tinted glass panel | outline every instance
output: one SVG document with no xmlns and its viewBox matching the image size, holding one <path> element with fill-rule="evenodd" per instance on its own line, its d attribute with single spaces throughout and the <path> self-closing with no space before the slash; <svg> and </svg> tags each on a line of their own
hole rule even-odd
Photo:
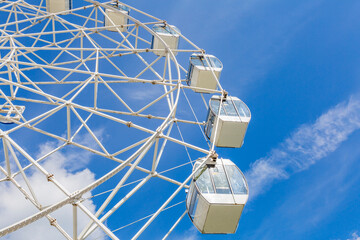
<svg viewBox="0 0 360 240">
<path fill-rule="evenodd" d="M 234 100 L 234 104 L 235 104 L 238 111 L 241 117 L 242 116 L 250 117 L 250 112 L 248 108 L 242 101 L 238 100 Z"/>
<path fill-rule="evenodd" d="M 225 114 L 227 116 L 238 116 L 237 112 L 234 105 L 231 100 L 227 100 L 229 101 L 224 101 L 222 105 L 222 108 L 224 108 Z"/>
<path fill-rule="evenodd" d="M 129 8 L 123 5 L 119 4 L 120 5 L 114 4 L 110 4 L 110 6 L 117 8 L 120 10 L 126 11 L 128 12 L 131 10 Z"/>
<path fill-rule="evenodd" d="M 216 191 L 216 193 L 221 194 L 229 194 L 231 193 L 229 184 L 225 173 L 222 165 L 217 165 L 213 168 L 210 168 L 212 174 L 215 187 Z"/>
<path fill-rule="evenodd" d="M 211 99 L 210 103 L 210 107 L 217 116 L 219 110 L 220 100 L 218 99 Z M 222 107 L 220 115 L 225 115 L 225 112 L 223 107 Z"/>
<path fill-rule="evenodd" d="M 205 126 L 205 132 L 207 137 L 210 138 L 210 137 L 214 123 L 215 119 L 215 115 L 209 110 L 208 112 L 207 123 Z"/>
<path fill-rule="evenodd" d="M 197 179 L 196 182 L 195 182 L 199 189 L 201 193 L 215 193 L 212 182 L 211 181 L 208 167 L 205 165 L 203 168 L 198 170 L 197 174 L 195 175 Z M 196 175 L 198 174 L 200 174 L 200 176 Z"/>
<path fill-rule="evenodd" d="M 203 63 L 198 56 L 191 56 L 191 60 L 190 60 L 192 64 L 197 66 L 201 65 L 202 67 Z"/>
<path fill-rule="evenodd" d="M 228 99 L 222 103 L 221 111 L 220 115 L 227 116 L 235 116 L 246 117 L 250 117 L 250 112 L 247 106 L 242 101 L 238 100 L 234 100 Z M 219 109 L 220 101 L 219 99 L 212 99 L 210 102 L 210 107 L 217 115 Z"/>
<path fill-rule="evenodd" d="M 222 65 L 220 61 L 215 57 L 206 57 L 206 60 L 204 56 L 200 55 L 201 56 L 191 56 L 190 60 L 193 65 L 200 66 L 209 67 L 209 63 L 212 68 L 222 68 Z"/>
<path fill-rule="evenodd" d="M 222 64 L 216 57 L 213 57 L 209 58 L 211 62 L 211 63 L 213 66 L 214 67 L 218 68 L 222 68 Z"/>
<path fill-rule="evenodd" d="M 190 209 L 190 204 L 191 198 L 192 194 L 193 196 L 194 184 L 191 184 L 187 195 L 186 203 L 188 208 Z"/>
<path fill-rule="evenodd" d="M 154 25 L 153 28 L 154 31 L 160 33 L 172 35 L 178 34 L 175 31 L 166 25 L 167 26 L 161 25 Z M 179 31 L 176 27 L 172 27 L 178 31 L 179 33 Z"/>
<path fill-rule="evenodd" d="M 193 217 L 194 219 L 194 217 L 196 210 L 198 202 L 198 193 L 195 191 L 194 191 L 191 201 L 189 212 L 189 213 L 192 219 Z"/>
<path fill-rule="evenodd" d="M 231 184 L 232 189 L 234 194 L 247 194 L 247 191 L 244 177 L 243 176 L 237 168 L 236 166 L 232 165 L 225 165 L 225 168 Z"/>
</svg>

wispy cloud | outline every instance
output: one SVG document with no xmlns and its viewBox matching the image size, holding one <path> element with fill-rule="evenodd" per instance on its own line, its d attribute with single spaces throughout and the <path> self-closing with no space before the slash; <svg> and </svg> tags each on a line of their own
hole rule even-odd
<svg viewBox="0 0 360 240">
<path fill-rule="evenodd" d="M 348 240 L 360 240 L 360 236 L 359 236 L 357 231 L 356 231 L 351 234 L 351 238 L 346 239 Z"/>
<path fill-rule="evenodd" d="M 316 162 L 337 149 L 341 143 L 347 139 L 349 135 L 360 128 L 360 96 L 352 96 L 348 101 L 340 103 L 322 115 L 312 124 L 306 124 L 301 126 L 291 134 L 292 135 L 288 138 L 276 148 L 271 151 L 268 156 L 257 160 L 252 164 L 250 169 L 246 173 L 252 198 L 262 193 L 275 182 L 274 181 L 288 178 L 293 173 L 303 171 Z"/>
<path fill-rule="evenodd" d="M 70 192 L 80 189 L 95 181 L 95 174 L 85 167 L 90 160 L 91 155 L 84 150 L 70 148 L 65 151 L 59 151 L 49 156 L 42 164 L 43 167 L 54 175 L 57 180 Z M 0 229 L 8 225 L 34 214 L 37 210 L 29 201 L 24 199 L 24 197 L 15 186 L 9 183 L 0 184 L 0 191 L 1 195 L 0 200 Z M 45 176 L 38 171 L 33 170 L 28 172 L 27 176 L 40 203 L 44 206 L 51 205 L 65 198 L 64 194 L 51 183 L 47 181 Z M 63 239 L 62 235 L 53 227 L 51 227 L 47 219 L 43 218 L 3 238 L 7 240 L 28 239 L 30 235 L 32 240 L 55 239 Z M 64 229 L 67 233 L 72 234 L 72 206 L 68 205 L 51 214 Z M 41 156 L 56 148 L 59 142 L 51 141 L 40 145 L 37 156 Z M 78 229 L 83 228 L 89 219 L 86 214 L 78 210 Z M 81 144 L 97 148 L 94 144 L 89 134 L 79 136 Z M 96 206 L 91 200 L 83 203 L 94 214 Z M 104 234 L 98 230 L 92 236 L 99 237 L 96 239 L 104 239 Z M 25 186 L 25 181 L 20 177 L 16 177 L 21 186 Z M 88 193 L 82 197 L 89 197 Z M 97 135 L 102 135 L 100 130 Z"/>
<path fill-rule="evenodd" d="M 191 227 L 182 233 L 181 235 L 175 236 L 174 237 L 175 240 L 197 240 L 201 239 L 199 237 L 199 233 L 197 229 L 193 226 Z"/>
</svg>

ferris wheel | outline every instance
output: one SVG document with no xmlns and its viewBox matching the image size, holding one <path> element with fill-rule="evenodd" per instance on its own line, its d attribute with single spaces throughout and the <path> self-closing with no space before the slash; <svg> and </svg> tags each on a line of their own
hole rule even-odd
<svg viewBox="0 0 360 240">
<path fill-rule="evenodd" d="M 222 158 L 215 152 L 218 147 L 238 148 L 242 146 L 251 114 L 245 103 L 235 96 L 230 96 L 221 86 L 219 78 L 223 67 L 221 61 L 214 56 L 206 53 L 183 35 L 177 27 L 129 5 L 116 1 L 111 2 L 58 0 L 6 0 L 0 2 L 0 135 L 2 143 L 0 151 L 0 189 L 2 193 L 0 204 L 8 206 L 10 218 L 0 220 L 0 237 L 11 237 L 38 224 L 44 224 L 53 231 L 57 239 L 118 239 L 125 235 L 121 232 L 130 228 L 126 235 L 133 239 L 141 238 L 142 234 L 157 229 L 165 240 L 186 215 L 201 233 L 234 233 L 248 198 L 248 188 L 244 175 L 231 160 Z M 24 211 L 18 206 L 10 207 L 21 198 Z M 173 217 L 160 219 L 170 211 Z"/>
</svg>

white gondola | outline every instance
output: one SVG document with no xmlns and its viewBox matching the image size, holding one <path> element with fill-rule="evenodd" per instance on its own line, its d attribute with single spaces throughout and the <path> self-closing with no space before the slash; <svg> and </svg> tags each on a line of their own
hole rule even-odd
<svg viewBox="0 0 360 240">
<path fill-rule="evenodd" d="M 7 124 L 11 124 L 15 122 L 15 121 L 19 121 L 21 119 L 20 114 L 22 114 L 24 112 L 25 108 L 25 106 L 14 106 L 14 107 L 7 105 L 0 105 L 0 123 Z"/>
<path fill-rule="evenodd" d="M 179 45 L 180 31 L 179 29 L 172 25 L 160 24 L 155 24 L 152 29 L 152 30 L 158 34 L 161 38 L 170 48 L 172 50 L 177 50 Z M 165 46 L 158 37 L 152 35 L 151 49 L 159 49 L 155 51 L 153 51 L 156 55 L 161 56 L 166 56 Z M 177 55 L 177 52 L 175 51 L 173 55 Z"/>
<path fill-rule="evenodd" d="M 127 26 L 123 26 L 128 24 L 129 20 L 128 16 L 130 12 L 129 8 L 123 5 L 115 3 L 108 4 L 113 8 L 106 8 L 105 11 L 107 18 L 106 15 L 104 21 L 104 25 L 108 31 L 118 31 L 117 29 L 122 32 L 126 31 L 127 30 Z"/>
<path fill-rule="evenodd" d="M 189 217 L 197 229 L 202 233 L 214 234 L 235 233 L 237 228 L 240 217 L 244 207 L 248 199 L 248 186 L 245 178 L 243 174 L 235 164 L 231 160 L 218 158 L 215 165 L 206 165 L 206 164 L 195 173 L 188 192 L 186 202 Z M 200 165 L 203 159 L 199 159 L 194 166 L 194 170 Z"/>
<path fill-rule="evenodd" d="M 217 83 L 220 77 L 223 66 L 220 60 L 213 55 L 201 54 L 193 54 L 190 58 L 190 64 L 187 76 L 187 82 L 189 86 L 201 88 L 203 89 L 194 89 L 195 92 L 208 93 L 208 90 L 217 90 Z"/>
<path fill-rule="evenodd" d="M 46 0 L 46 5 L 47 11 L 51 13 L 55 13 L 65 11 L 72 9 L 72 0 Z"/>
<path fill-rule="evenodd" d="M 236 97 L 227 96 L 221 103 L 221 111 L 219 115 L 219 108 L 221 99 L 220 96 L 212 96 L 210 100 L 209 107 L 208 115 L 205 127 L 205 132 L 210 141 L 214 143 L 218 147 L 230 147 L 237 148 L 242 147 L 247 128 L 251 118 L 251 114 L 249 109 L 246 104 Z M 217 128 L 214 126 L 219 118 L 219 122 Z"/>
</svg>

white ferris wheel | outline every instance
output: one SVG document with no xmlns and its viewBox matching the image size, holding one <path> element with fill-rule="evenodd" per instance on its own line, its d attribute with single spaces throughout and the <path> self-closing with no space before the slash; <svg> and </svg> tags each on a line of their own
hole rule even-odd
<svg viewBox="0 0 360 240">
<path fill-rule="evenodd" d="M 15 213 L 19 206 L 9 207 L 12 218 L 0 220 L 0 237 L 10 238 L 15 234 L 36 224 L 44 224 L 58 234 L 56 239 L 124 239 L 122 229 L 131 228 L 130 239 L 138 239 L 154 229 L 161 232 L 165 240 L 186 215 L 201 233 L 232 233 L 236 231 L 243 208 L 248 198 L 248 187 L 244 176 L 231 160 L 221 158 L 216 152 L 217 147 L 241 147 L 251 115 L 249 109 L 239 98 L 230 96 L 221 86 L 219 80 L 223 65 L 215 56 L 207 54 L 182 34 L 178 28 L 164 21 L 124 3 L 116 1 L 109 2 L 60 0 L 2 0 L 0 4 L 0 137 L 2 141 L 0 151 L 0 212 L 2 203 L 9 204 L 18 200 L 5 197 L 16 190 L 18 198 L 25 203 L 26 210 Z M 160 219 L 170 211 L 172 218 Z"/>
</svg>

